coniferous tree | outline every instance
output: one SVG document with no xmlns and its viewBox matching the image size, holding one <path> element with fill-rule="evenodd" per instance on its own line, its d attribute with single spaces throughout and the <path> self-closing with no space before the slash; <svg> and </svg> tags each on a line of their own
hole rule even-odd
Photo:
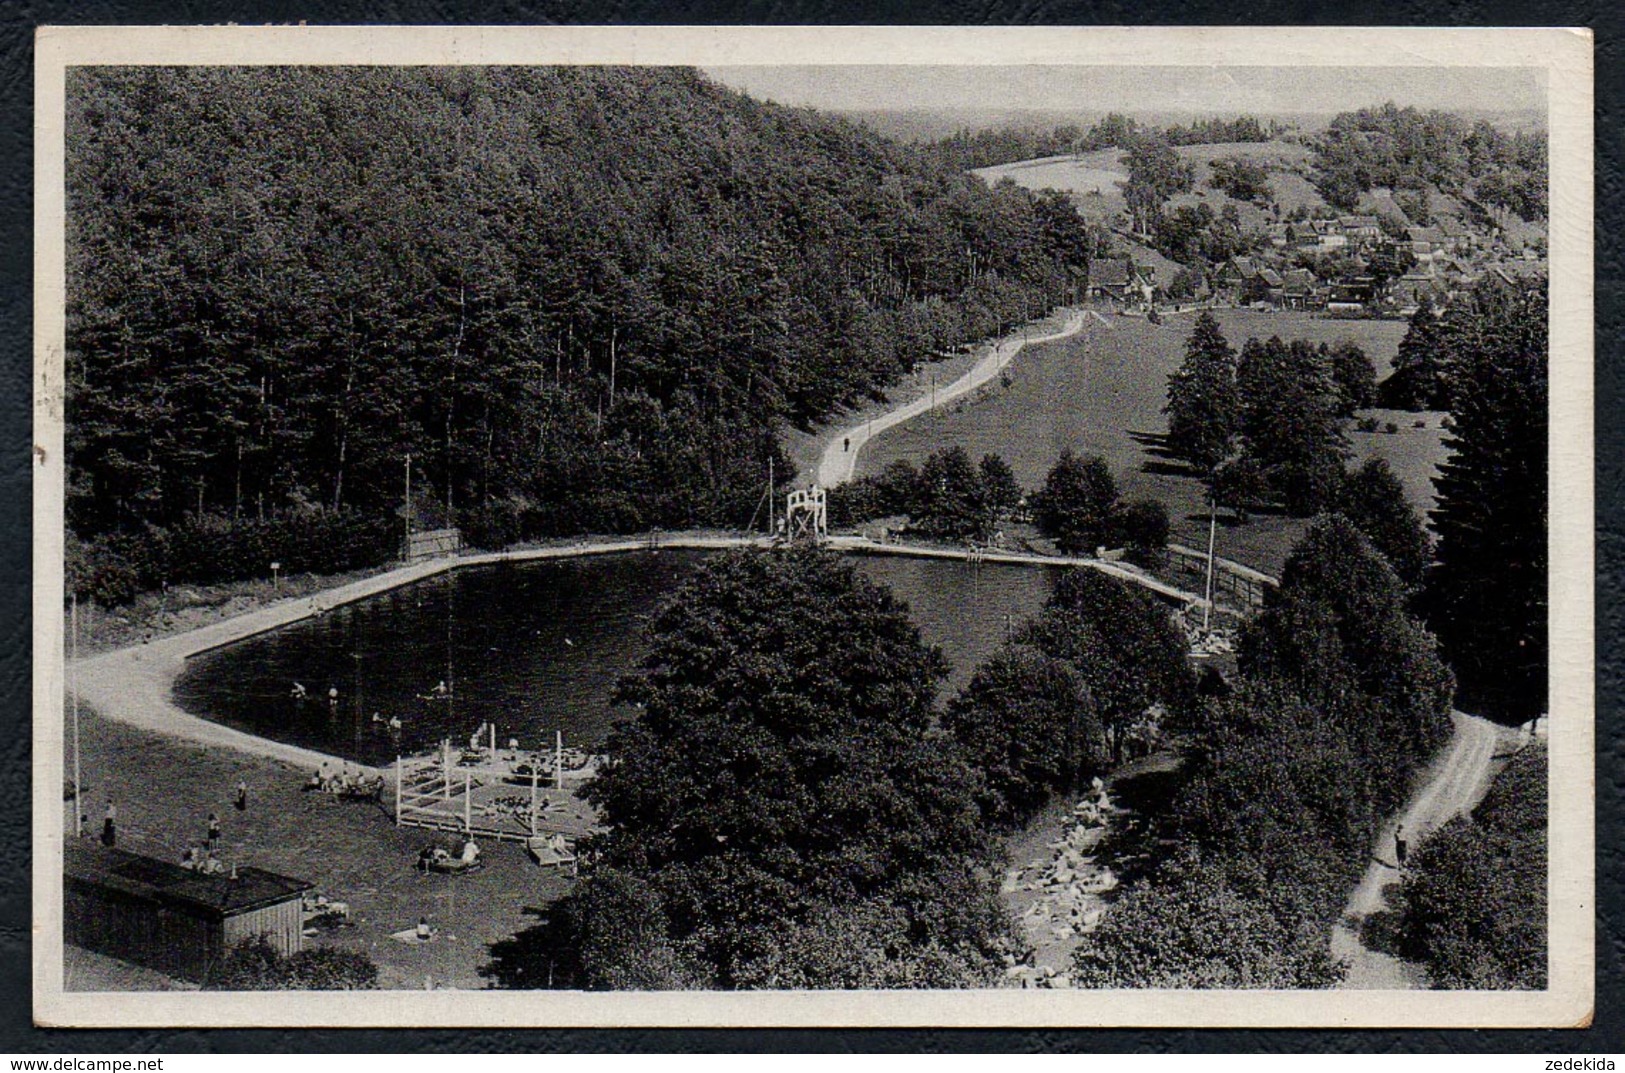
<svg viewBox="0 0 1625 1073">
<path fill-rule="evenodd" d="M 1435 481 L 1439 503 L 1431 518 L 1438 537 L 1436 563 L 1427 580 L 1429 617 L 1460 680 L 1466 704 L 1482 713 L 1524 722 L 1547 709 L 1547 297 L 1542 283 L 1515 287 L 1486 283 L 1450 314 L 1443 328 L 1454 370 L 1454 424 L 1447 442 L 1453 451 Z"/>
<path fill-rule="evenodd" d="M 1300 340 L 1287 344 L 1274 336 L 1264 343 L 1252 338 L 1243 347 L 1237 368 L 1246 456 L 1257 464 L 1290 513 L 1300 516 L 1313 515 L 1331 501 L 1340 480 L 1347 444 L 1338 410 L 1341 398 L 1331 371 L 1329 359 L 1310 344 Z"/>
<path fill-rule="evenodd" d="M 1438 315 L 1430 300 L 1424 295 L 1411 318 L 1394 360 L 1392 374 L 1379 386 L 1378 399 L 1384 407 L 1413 411 L 1451 408 L 1451 371 L 1448 365 L 1448 356 Z"/>
<path fill-rule="evenodd" d="M 1184 363 L 1169 377 L 1167 406 L 1169 447 L 1176 455 L 1208 474 L 1229 455 L 1240 425 L 1240 399 L 1236 382 L 1236 356 L 1213 315 L 1205 310 L 1197 317 L 1186 345 Z"/>
<path fill-rule="evenodd" d="M 1420 516 L 1407 498 L 1402 484 L 1384 459 L 1373 458 L 1351 474 L 1342 484 L 1336 508 L 1357 527 L 1387 559 L 1402 582 L 1412 590 L 1419 587 L 1431 556 L 1431 545 Z"/>
</svg>

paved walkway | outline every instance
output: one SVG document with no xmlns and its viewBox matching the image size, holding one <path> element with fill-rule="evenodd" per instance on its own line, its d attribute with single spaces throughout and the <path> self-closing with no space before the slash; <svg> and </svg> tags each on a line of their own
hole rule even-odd
<svg viewBox="0 0 1625 1073">
<path fill-rule="evenodd" d="M 202 744 L 229 748 L 311 769 L 345 760 L 307 748 L 270 740 L 184 712 L 173 700 L 172 688 L 188 658 L 462 566 L 572 558 L 645 550 L 655 546 L 648 537 L 443 558 L 404 566 L 310 596 L 280 601 L 223 621 L 147 643 L 81 658 L 72 667 L 81 700 L 106 718 Z M 834 537 L 828 543 L 840 551 L 1037 566 L 1072 566 L 1092 568 L 1151 590 L 1166 599 L 1190 604 L 1202 598 L 1123 566 L 1098 560 L 1032 554 L 876 543 L 860 537 Z M 753 536 L 671 536 L 659 537 L 658 547 L 716 550 L 769 544 L 765 538 Z"/>
<path fill-rule="evenodd" d="M 73 667 L 81 700 L 107 718 L 203 744 L 229 748 L 314 769 L 339 758 L 299 746 L 273 741 L 183 712 L 172 700 L 172 687 L 189 657 L 457 568 L 494 563 L 570 558 L 634 551 L 651 547 L 650 539 L 631 539 L 463 556 L 407 565 L 307 597 L 291 598 L 210 625 L 162 639 L 80 659 Z M 717 549 L 761 544 L 760 537 L 661 537 L 659 547 Z"/>
<path fill-rule="evenodd" d="M 1045 343 L 1067 338 L 1078 333 L 1084 325 L 1087 315 L 1082 311 L 1070 310 L 1062 329 L 1043 336 L 1013 335 L 996 345 L 961 378 L 883 415 L 833 433 L 827 444 L 819 466 L 817 483 L 828 490 L 853 478 L 858 453 L 872 436 L 939 407 L 984 385 L 1006 367 L 1026 345 Z"/>
</svg>

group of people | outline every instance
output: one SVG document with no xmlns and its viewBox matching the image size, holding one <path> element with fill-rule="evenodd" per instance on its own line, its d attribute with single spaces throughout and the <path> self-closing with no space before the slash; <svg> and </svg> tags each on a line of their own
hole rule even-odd
<svg viewBox="0 0 1625 1073">
<path fill-rule="evenodd" d="M 189 847 L 183 852 L 180 862 L 182 868 L 208 875 L 220 874 L 226 871 L 226 867 L 219 859 L 214 848 L 205 847 Z"/>
<path fill-rule="evenodd" d="M 418 865 L 421 870 L 427 871 L 434 867 L 457 862 L 460 870 L 470 869 L 478 865 L 481 852 L 480 846 L 470 836 L 463 843 L 459 854 L 455 856 L 443 847 L 438 845 L 425 845 L 418 854 Z"/>
<path fill-rule="evenodd" d="M 380 780 L 371 779 L 360 769 L 352 771 L 346 763 L 336 772 L 330 772 L 327 762 L 324 761 L 318 770 L 312 772 L 305 785 L 306 791 L 317 791 L 333 794 L 365 793 L 381 787 Z"/>
</svg>

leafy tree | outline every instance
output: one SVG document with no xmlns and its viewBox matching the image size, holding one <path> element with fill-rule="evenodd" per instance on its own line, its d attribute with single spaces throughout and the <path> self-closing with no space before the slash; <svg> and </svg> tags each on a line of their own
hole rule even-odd
<svg viewBox="0 0 1625 1073">
<path fill-rule="evenodd" d="M 1240 430 L 1240 398 L 1237 385 L 1235 353 L 1212 314 L 1205 311 L 1198 315 L 1186 344 L 1184 363 L 1169 377 L 1167 406 L 1170 450 L 1204 472 L 1210 472 L 1230 454 L 1232 442 Z"/>
<path fill-rule="evenodd" d="M 928 535 L 958 539 L 984 539 L 991 534 L 997 519 L 997 512 L 982 475 L 962 447 L 955 446 L 934 453 L 927 458 L 919 473 L 917 499 L 912 517 L 913 525 Z"/>
<path fill-rule="evenodd" d="M 1326 359 L 1331 371 L 1339 399 L 1338 411 L 1341 416 L 1352 417 L 1356 411 L 1374 406 L 1376 399 L 1376 380 L 1375 367 L 1363 350 L 1353 340 L 1343 339 L 1326 349 L 1326 344 L 1320 344 L 1326 351 Z"/>
<path fill-rule="evenodd" d="M 1170 531 L 1170 523 L 1167 509 L 1160 501 L 1149 499 L 1137 499 L 1122 505 L 1118 511 L 1114 523 L 1114 528 L 1126 549 L 1130 560 L 1142 566 L 1153 567 L 1159 565 L 1165 560 Z"/>
<path fill-rule="evenodd" d="M 1405 608 L 1406 590 L 1388 562 L 1348 519 L 1334 515 L 1316 520 L 1289 557 L 1279 586 L 1261 615 L 1249 623 L 1242 639 L 1241 666 L 1250 678 L 1276 678 L 1341 724 L 1365 760 L 1393 776 L 1381 802 L 1387 805 L 1403 785 L 1403 776 L 1420 764 L 1447 735 L 1455 679 L 1439 657 L 1437 642 Z"/>
<path fill-rule="evenodd" d="M 912 930 L 907 911 L 881 898 L 842 905 L 806 921 L 794 921 L 766 936 L 766 952 L 743 967 L 738 982 L 741 989 L 967 989 L 987 986 L 986 967 L 940 939 L 919 940 Z"/>
<path fill-rule="evenodd" d="M 1043 611 L 1025 626 L 1016 639 L 1072 666 L 1088 689 L 1106 736 L 1113 761 L 1121 760 L 1126 732 L 1156 706 L 1176 720 L 1190 702 L 1193 685 L 1185 638 L 1166 608 L 1139 588 L 1087 568 L 1064 572 Z"/>
<path fill-rule="evenodd" d="M 638 708 L 638 718 L 618 725 L 605 747 L 614 760 L 586 790 L 612 829 L 593 844 L 589 879 L 611 869 L 637 876 L 637 885 L 599 905 L 570 896 L 565 907 L 577 936 L 605 936 L 613 967 L 632 957 L 626 974 L 612 978 L 582 950 L 583 979 L 596 986 L 649 977 L 723 988 L 761 979 L 787 931 L 861 902 L 887 903 L 902 913 L 913 952 L 933 963 L 945 951 L 970 972 L 990 975 L 1005 932 L 992 877 L 992 849 L 976 804 L 977 780 L 953 741 L 934 729 L 933 701 L 946 667 L 939 652 L 924 645 L 901 604 L 832 552 L 729 553 L 710 560 L 652 621 L 651 650 L 640 673 L 623 681 L 620 696 Z M 924 981 L 938 978 L 924 964 L 895 978 Z M 664 944 L 659 941 L 655 904 L 665 914 Z M 640 949 L 660 954 L 652 965 L 634 952 Z"/>
<path fill-rule="evenodd" d="M 914 513 L 919 507 L 920 474 L 918 468 L 906 458 L 891 461 L 877 474 L 866 475 L 829 490 L 830 524 L 836 526 L 852 525 L 875 518 Z"/>
<path fill-rule="evenodd" d="M 1258 162 L 1245 157 L 1225 157 L 1214 160 L 1211 165 L 1212 185 L 1239 201 L 1256 201 L 1267 204 L 1274 197 L 1265 166 Z"/>
<path fill-rule="evenodd" d="M 997 517 L 1013 511 L 1021 502 L 1023 491 L 1012 470 L 1002 457 L 996 453 L 983 455 L 978 467 L 982 483 L 985 490 L 989 507 Z"/>
<path fill-rule="evenodd" d="M 1207 865 L 1198 857 L 1164 870 L 1154 883 L 1141 884 L 1112 907 L 1099 928 L 1075 951 L 1073 963 L 1074 986 L 1089 988 L 1230 989 L 1307 989 L 1331 987 L 1340 979 L 1323 935 L 1282 920 L 1263 901 L 1238 890 L 1222 870 Z"/>
<path fill-rule="evenodd" d="M 1547 709 L 1547 300 L 1543 284 L 1515 288 L 1482 286 L 1447 318 L 1446 333 L 1454 371 L 1453 426 L 1447 444 L 1453 449 L 1435 481 L 1439 503 L 1431 518 L 1438 538 L 1436 564 L 1427 581 L 1429 618 L 1474 710 L 1522 723 Z"/>
<path fill-rule="evenodd" d="M 1045 485 L 1035 498 L 1035 521 L 1041 533 L 1055 540 L 1061 551 L 1068 553 L 1087 553 L 1104 544 L 1110 536 L 1112 518 L 1118 497 L 1116 483 L 1106 463 L 1099 456 L 1078 457 L 1067 448 L 1061 455 L 1046 477 Z"/>
<path fill-rule="evenodd" d="M 1030 646 L 1018 644 L 1004 647 L 982 665 L 944 713 L 943 723 L 981 772 L 986 788 L 984 810 L 996 823 L 1017 826 L 1041 810 L 1053 792 L 1068 790 L 1103 762 L 1102 730 L 1088 686 L 1074 666 Z"/>
<path fill-rule="evenodd" d="M 1337 504 L 1338 511 L 1360 530 L 1389 563 L 1400 580 L 1413 592 L 1419 587 L 1431 556 L 1430 542 L 1419 515 L 1409 502 L 1402 484 L 1384 459 L 1372 458 L 1343 482 Z"/>
<path fill-rule="evenodd" d="M 1401 246 L 1385 241 L 1372 248 L 1367 258 L 1366 274 L 1372 277 L 1374 288 L 1383 293 L 1391 282 L 1405 275 L 1418 262 L 1408 246 Z"/>
<path fill-rule="evenodd" d="M 1171 197 L 1190 190 L 1194 182 L 1194 168 L 1190 163 L 1183 161 L 1169 144 L 1159 136 L 1145 135 L 1133 140 L 1126 155 L 1128 179 L 1124 187 L 1124 196 L 1142 234 L 1151 234 L 1165 202 Z"/>
<path fill-rule="evenodd" d="M 1401 948 L 1426 965 L 1433 986 L 1452 989 L 1544 989 L 1547 985 L 1547 752 L 1542 746 L 1520 752 L 1497 777 L 1484 801 L 1467 817 L 1458 817 L 1421 841 L 1408 867 L 1399 898 Z"/>
</svg>

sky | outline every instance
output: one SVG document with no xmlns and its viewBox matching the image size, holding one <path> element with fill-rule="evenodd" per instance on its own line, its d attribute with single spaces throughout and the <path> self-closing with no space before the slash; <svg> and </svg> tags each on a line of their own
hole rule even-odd
<svg viewBox="0 0 1625 1073">
<path fill-rule="evenodd" d="M 1148 112 L 1330 114 L 1389 101 L 1421 108 L 1506 111 L 1545 110 L 1545 71 L 1535 68 L 1328 67 L 1095 67 L 805 66 L 709 67 L 704 70 L 719 82 L 778 103 L 837 111 L 918 109 L 980 109 Z"/>
</svg>

